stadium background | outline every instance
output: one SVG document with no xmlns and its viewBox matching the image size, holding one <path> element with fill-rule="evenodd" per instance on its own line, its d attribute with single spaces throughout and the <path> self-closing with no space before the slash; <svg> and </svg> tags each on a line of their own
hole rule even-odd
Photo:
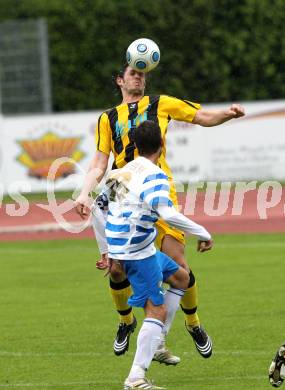
<svg viewBox="0 0 285 390">
<path fill-rule="evenodd" d="M 283 103 L 285 84 L 285 39 L 284 28 L 285 4 L 283 0 L 246 0 L 238 2 L 231 0 L 155 1 L 80 1 L 0 0 L 0 23 L 15 22 L 14 28 L 17 36 L 17 23 L 42 18 L 47 24 L 51 95 L 51 103 L 44 116 L 39 110 L 19 104 L 15 112 L 7 106 L 2 90 L 2 123 L 17 124 L 17 135 L 13 138 L 13 125 L 4 129 L 14 141 L 22 137 L 19 133 L 26 122 L 33 121 L 32 129 L 37 128 L 35 112 L 40 123 L 46 121 L 47 116 L 66 112 L 92 116 L 94 111 L 106 109 L 118 101 L 109 77 L 124 61 L 124 52 L 130 42 L 140 36 L 146 36 L 158 42 L 163 57 L 158 68 L 149 76 L 148 93 L 165 93 L 209 104 L 236 101 L 249 105 L 252 100 L 271 107 L 280 120 L 284 115 Z M 90 229 L 80 234 L 66 234 L 50 214 L 35 204 L 45 202 L 46 194 L 26 195 L 29 202 L 28 214 L 11 218 L 11 198 L 6 195 L 1 203 L 0 218 L 0 289 L 1 326 L 0 339 L 0 389 L 39 388 L 68 389 L 119 389 L 125 377 L 134 352 L 135 340 L 133 336 L 130 352 L 121 360 L 112 355 L 112 340 L 117 319 L 107 295 L 107 282 L 93 266 L 98 254 Z M 196 254 L 193 239 L 187 242 L 189 257 L 200 286 L 200 316 L 215 342 L 215 354 L 210 361 L 201 361 L 183 328 L 183 315 L 179 313 L 169 340 L 170 348 L 183 357 L 181 365 L 175 368 L 153 366 L 148 374 L 169 389 L 268 389 L 266 371 L 274 351 L 284 337 L 284 190 L 278 203 L 270 209 L 269 218 L 261 220 L 257 212 L 256 191 L 246 194 L 242 215 L 234 217 L 228 212 L 222 216 L 210 217 L 203 210 L 205 189 L 199 191 L 195 219 L 204 223 L 215 235 L 216 248 L 203 257 Z M 259 122 L 261 139 L 266 135 L 282 147 L 284 119 L 278 129 L 262 128 L 262 117 Z M 15 165 L 20 153 L 10 154 L 1 153 L 1 168 L 8 177 L 11 160 Z M 79 220 L 71 209 L 66 215 L 67 221 L 78 224 Z M 284 172 L 281 148 L 276 163 L 280 172 Z M 264 180 L 284 180 L 282 173 L 277 177 L 264 176 Z M 248 180 L 259 180 L 257 188 L 262 184 L 262 177 L 252 175 Z M 71 192 L 56 195 L 64 200 L 71 198 Z M 7 82 L 1 73 L 1 86 Z M 255 167 L 263 157 L 259 154 Z M 0 54 L 1 70 L 4 61 Z M 27 88 L 27 95 L 35 93 Z M 182 193 L 181 202 L 186 200 Z"/>
</svg>

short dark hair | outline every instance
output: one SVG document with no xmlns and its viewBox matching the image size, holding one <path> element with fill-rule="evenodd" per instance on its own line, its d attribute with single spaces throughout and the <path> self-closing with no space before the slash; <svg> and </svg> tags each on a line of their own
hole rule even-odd
<svg viewBox="0 0 285 390">
<path fill-rule="evenodd" d="M 153 154 L 157 152 L 162 145 L 162 140 L 161 131 L 158 123 L 150 120 L 146 120 L 139 125 L 134 131 L 133 135 L 133 139 L 136 146 L 140 155 L 144 156 L 148 156 Z"/>
<path fill-rule="evenodd" d="M 128 63 L 124 63 L 118 71 L 113 72 L 112 77 L 112 82 L 114 86 L 117 93 L 121 93 L 121 89 L 117 83 L 117 77 L 119 77 L 123 78 L 127 68 L 129 66 Z"/>
</svg>

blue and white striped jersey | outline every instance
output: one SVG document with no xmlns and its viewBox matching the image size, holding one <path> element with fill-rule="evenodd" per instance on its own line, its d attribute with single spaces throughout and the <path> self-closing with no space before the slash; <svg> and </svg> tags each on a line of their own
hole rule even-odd
<svg viewBox="0 0 285 390">
<path fill-rule="evenodd" d="M 111 171 L 107 177 L 105 186 L 95 202 L 93 213 L 93 224 L 100 252 L 109 254 L 109 258 L 125 260 L 137 260 L 149 257 L 155 253 L 154 241 L 156 236 L 155 222 L 160 218 L 189 234 L 197 235 L 201 240 L 208 240 L 212 237 L 203 227 L 190 220 L 178 212 L 173 205 L 169 193 L 169 185 L 168 178 L 162 170 L 148 159 L 143 157 L 138 157 L 120 169 Z"/>
</svg>

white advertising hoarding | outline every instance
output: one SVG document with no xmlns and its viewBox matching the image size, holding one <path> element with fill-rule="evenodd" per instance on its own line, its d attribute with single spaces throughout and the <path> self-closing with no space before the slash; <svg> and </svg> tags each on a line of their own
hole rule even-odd
<svg viewBox="0 0 285 390">
<path fill-rule="evenodd" d="M 167 157 L 169 164 L 172 169 L 175 180 L 185 182 L 199 180 L 215 180 L 219 181 L 285 179 L 285 101 L 250 103 L 244 104 L 247 116 L 241 119 L 233 120 L 217 127 L 205 128 L 171 120 L 167 134 Z M 60 157 L 66 158 L 59 168 L 53 182 L 56 190 L 68 190 L 80 187 L 95 150 L 94 137 L 94 129 L 100 113 L 98 112 L 60 114 L 22 117 L 7 117 L 0 121 L 0 133 L 1 137 L 0 154 L 0 180 L 5 193 L 15 193 L 19 188 L 21 192 L 30 192 L 47 191 L 47 173 L 54 160 Z M 208 109 L 228 108 L 229 104 L 204 106 Z M 69 159 L 76 163 L 70 164 Z"/>
<path fill-rule="evenodd" d="M 3 118 L 0 114 L 0 140 L 1 138 L 0 147 L 0 196 L 2 196 L 2 194 L 6 192 L 5 188 L 4 175 L 4 151 L 5 147 L 4 142 L 5 142 L 4 137 Z"/>
<path fill-rule="evenodd" d="M 243 119 L 232 120 L 220 126 L 206 128 L 178 122 L 171 122 L 167 136 L 168 148 L 168 161 L 173 171 L 175 179 L 180 181 L 203 180 L 231 181 L 244 180 L 263 180 L 270 179 L 285 180 L 285 101 L 277 101 L 275 102 L 251 103 L 244 104 L 246 115 Z M 229 104 L 204 106 L 210 110 L 229 108 Z"/>
<path fill-rule="evenodd" d="M 65 157 L 65 159 L 58 168 L 54 182 L 56 190 L 67 190 L 75 188 L 77 183 L 84 175 L 89 165 L 91 157 L 95 150 L 94 141 L 94 130 L 98 117 L 98 113 L 94 113 L 64 114 L 5 118 L 3 135 L 5 140 L 5 147 L 3 151 L 4 168 L 4 179 L 6 192 L 12 193 L 17 191 L 17 186 L 22 187 L 26 185 L 26 190 L 22 189 L 22 191 L 33 192 L 46 191 L 48 182 L 47 177 L 50 166 L 57 158 Z M 70 164 L 72 160 L 77 164 Z"/>
</svg>

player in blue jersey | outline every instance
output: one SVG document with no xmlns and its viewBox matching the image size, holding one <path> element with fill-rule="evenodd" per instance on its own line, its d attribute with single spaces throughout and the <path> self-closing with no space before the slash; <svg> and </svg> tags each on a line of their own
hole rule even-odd
<svg viewBox="0 0 285 390">
<path fill-rule="evenodd" d="M 138 153 L 133 141 L 133 131 L 143 120 L 153 120 L 159 124 L 163 140 L 166 141 L 168 125 L 171 120 L 176 120 L 196 124 L 202 126 L 216 126 L 235 118 L 244 116 L 244 109 L 235 103 L 225 110 L 210 110 L 201 108 L 200 104 L 166 95 L 145 95 L 146 74 L 136 71 L 126 64 L 114 77 L 114 81 L 122 96 L 121 103 L 107 110 L 99 117 L 96 129 L 96 151 L 93 158 L 80 195 L 75 202 L 76 210 L 82 218 L 86 218 L 89 213 L 91 200 L 89 196 L 90 192 L 94 190 L 105 174 L 111 152 L 114 157 L 113 168 L 121 168 L 136 157 Z M 169 227 L 165 222 L 159 219 L 156 224 L 158 232 L 156 243 L 158 248 L 172 258 L 189 272 L 189 286 L 181 301 L 181 308 L 184 313 L 186 330 L 193 340 L 199 353 L 204 359 L 211 356 L 212 351 L 208 349 L 209 336 L 201 325 L 198 313 L 198 291 L 195 276 L 185 257 L 185 244 L 183 232 L 178 229 Z M 114 268 L 110 274 L 110 292 L 116 309 L 119 315 L 119 326 L 114 343 L 114 354 L 123 355 L 128 349 L 130 336 L 136 326 L 136 321 L 133 314 L 132 307 L 126 303 L 132 292 L 130 283 L 124 274 Z M 170 192 L 173 203 L 177 205 L 177 196 L 170 168 L 166 160 L 166 142 L 158 163 L 168 177 L 171 188 Z M 179 357 L 172 355 L 166 349 L 164 355 L 160 354 L 160 362 L 167 364 L 176 364 L 180 361 Z M 107 265 L 103 258 L 95 264 L 100 270 Z M 122 344 L 126 345 L 124 349 L 116 347 Z"/>
<path fill-rule="evenodd" d="M 156 236 L 155 222 L 160 218 L 164 220 L 170 225 L 182 230 L 187 234 L 192 234 L 198 236 L 198 251 L 203 252 L 212 248 L 212 239 L 206 229 L 185 217 L 176 210 L 170 198 L 170 191 L 168 178 L 162 170 L 156 164 L 162 150 L 163 145 L 160 128 L 155 122 L 145 120 L 134 132 L 134 140 L 139 153 L 138 157 L 120 169 L 114 170 L 108 174 L 105 187 L 99 196 L 94 209 L 94 227 L 101 255 L 108 253 L 110 260 L 110 267 L 122 267 L 131 283 L 133 293 L 128 302 L 131 306 L 142 307 L 145 312 L 145 319 L 138 335 L 137 344 L 137 349 L 131 370 L 124 384 L 124 390 L 140 388 L 149 389 L 157 388 L 145 378 L 145 373 L 156 354 L 159 353 L 159 346 L 169 330 L 181 298 L 189 283 L 189 276 L 187 272 L 170 258 L 155 248 L 154 243 Z M 164 293 L 162 287 L 162 282 L 167 282 L 171 287 Z M 211 351 L 211 339 L 206 347 Z"/>
</svg>

